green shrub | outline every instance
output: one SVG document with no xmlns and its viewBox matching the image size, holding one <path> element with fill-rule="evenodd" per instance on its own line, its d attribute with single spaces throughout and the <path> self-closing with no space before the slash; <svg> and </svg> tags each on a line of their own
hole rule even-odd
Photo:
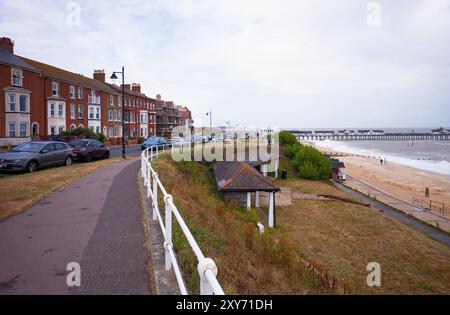
<svg viewBox="0 0 450 315">
<path fill-rule="evenodd" d="M 295 157 L 299 150 L 304 146 L 299 143 L 295 143 L 297 144 L 288 145 L 284 147 L 283 148 L 283 152 L 285 156 L 291 159 L 295 158 Z"/>
<path fill-rule="evenodd" d="M 100 136 L 100 134 L 96 134 L 95 132 L 88 128 L 77 128 L 73 130 L 62 131 L 59 136 L 66 137 L 83 138 L 88 139 L 92 139 L 99 140 Z M 106 138 L 102 133 L 101 135 L 102 135 Z"/>
<path fill-rule="evenodd" d="M 138 137 L 137 140 L 138 144 L 142 144 L 144 141 L 144 137 Z"/>
<path fill-rule="evenodd" d="M 98 136 L 98 140 L 103 143 L 106 141 L 106 137 L 103 133 L 99 133 Z"/>
<path fill-rule="evenodd" d="M 303 146 L 299 148 L 299 149 L 292 162 L 294 166 L 299 172 L 300 177 L 302 178 L 314 180 L 324 180 L 329 178 L 331 171 L 331 162 L 318 150 L 312 147 Z"/>
<path fill-rule="evenodd" d="M 297 138 L 292 134 L 288 132 L 283 131 L 279 133 L 279 142 L 281 146 L 285 146 L 290 145 L 297 144 L 298 142 Z"/>
</svg>

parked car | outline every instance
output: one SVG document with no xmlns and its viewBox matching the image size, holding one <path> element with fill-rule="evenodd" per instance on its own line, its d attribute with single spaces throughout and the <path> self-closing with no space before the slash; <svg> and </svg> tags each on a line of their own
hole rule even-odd
<svg viewBox="0 0 450 315">
<path fill-rule="evenodd" d="M 110 156 L 110 152 L 109 148 L 99 141 L 90 139 L 75 139 L 71 141 L 70 140 L 69 144 L 73 151 L 73 157 L 76 159 L 81 159 L 87 162 L 89 162 L 94 159 L 101 158 L 108 159 Z"/>
<path fill-rule="evenodd" d="M 151 138 L 147 138 L 141 145 L 141 149 L 143 150 L 145 150 L 148 148 L 153 147 L 166 145 L 167 143 L 165 139 L 161 137 L 149 137 Z"/>
<path fill-rule="evenodd" d="M 26 142 L 5 153 L 0 153 L 0 170 L 15 171 L 20 171 L 35 172 L 41 168 L 59 165 L 63 165 L 70 166 L 73 161 L 73 155 L 71 147 L 62 142 L 45 141 L 36 141 L 34 142 Z"/>
</svg>

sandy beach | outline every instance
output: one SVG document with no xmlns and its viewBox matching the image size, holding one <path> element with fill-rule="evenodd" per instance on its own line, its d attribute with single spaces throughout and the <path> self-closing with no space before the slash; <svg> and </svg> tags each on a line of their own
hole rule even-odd
<svg viewBox="0 0 450 315">
<path fill-rule="evenodd" d="M 353 177 L 361 180 L 408 203 L 412 203 L 413 195 L 428 202 L 431 200 L 445 204 L 445 212 L 450 216 L 450 177 L 405 166 L 387 161 L 386 165 L 381 165 L 380 160 L 372 157 L 345 156 L 338 158 L 345 163 L 346 168 L 345 172 L 349 175 Z M 428 186 L 430 193 L 430 198 L 425 198 L 425 191 Z M 316 146 L 319 150 L 330 152 L 330 148 L 321 148 Z"/>
</svg>

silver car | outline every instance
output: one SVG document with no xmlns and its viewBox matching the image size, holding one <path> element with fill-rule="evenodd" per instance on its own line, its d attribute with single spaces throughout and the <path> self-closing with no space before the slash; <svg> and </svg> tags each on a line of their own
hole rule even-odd
<svg viewBox="0 0 450 315">
<path fill-rule="evenodd" d="M 55 142 L 51 141 L 43 142 L 30 142 L 24 143 L 5 153 L 0 153 L 0 170 L 13 171 L 21 171 L 34 172 L 41 168 L 59 165 L 63 165 L 70 166 L 73 161 L 73 156 L 71 147 L 65 143 L 61 142 Z"/>
</svg>

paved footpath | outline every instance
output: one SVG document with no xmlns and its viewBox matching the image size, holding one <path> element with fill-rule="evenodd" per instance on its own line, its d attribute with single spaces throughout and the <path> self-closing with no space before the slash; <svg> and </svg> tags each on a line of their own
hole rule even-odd
<svg viewBox="0 0 450 315">
<path fill-rule="evenodd" d="M 147 255 L 143 246 L 144 242 L 140 204 L 137 188 L 137 175 L 140 165 L 137 159 L 117 163 L 99 170 L 50 195 L 22 213 L 0 222 L 0 294 L 149 294 L 148 281 L 146 270 Z M 69 289 L 66 283 L 66 267 L 69 262 L 78 262 L 81 266 L 81 289 Z"/>
</svg>

